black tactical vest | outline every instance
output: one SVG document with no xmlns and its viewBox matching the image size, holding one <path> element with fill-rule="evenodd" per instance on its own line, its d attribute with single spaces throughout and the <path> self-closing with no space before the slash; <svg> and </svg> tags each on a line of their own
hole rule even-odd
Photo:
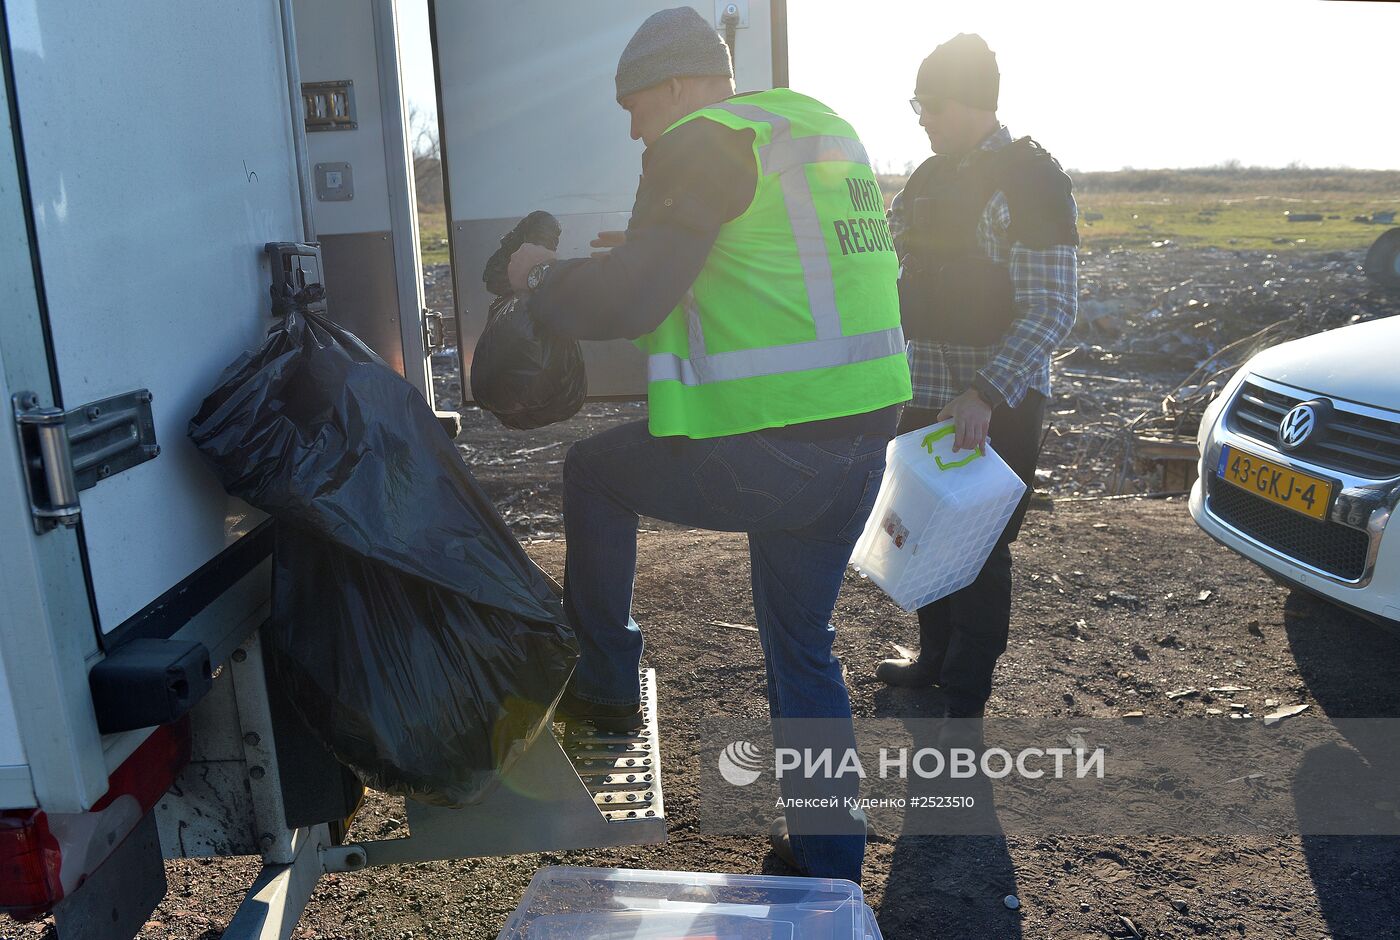
<svg viewBox="0 0 1400 940">
<path fill-rule="evenodd" d="M 1027 136 L 995 151 L 979 151 L 961 168 L 959 156 L 937 155 L 924 162 L 910 177 L 901 198 L 907 218 L 902 239 L 900 293 L 902 322 L 905 338 L 968 346 L 990 346 L 999 343 L 1018 314 L 1008 264 L 987 260 L 977 240 L 978 225 L 992 196 L 1000 190 L 1007 198 L 1011 221 L 1010 240 L 1034 249 L 1079 244 L 1070 181 L 1053 157 Z"/>
</svg>

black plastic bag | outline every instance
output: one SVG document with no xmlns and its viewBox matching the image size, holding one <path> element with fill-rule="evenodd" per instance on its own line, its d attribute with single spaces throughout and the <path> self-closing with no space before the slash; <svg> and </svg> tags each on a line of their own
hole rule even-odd
<svg viewBox="0 0 1400 940">
<path fill-rule="evenodd" d="M 273 625 L 263 633 L 270 673 L 283 684 L 299 715 L 367 785 L 441 805 L 461 805 L 484 797 L 528 743 L 543 731 L 576 661 L 577 647 L 553 584 L 526 556 L 472 476 L 421 395 L 352 335 L 318 315 L 296 310 L 271 331 L 264 345 L 233 363 L 190 424 L 189 434 L 228 491 L 277 519 Z"/>
<path fill-rule="evenodd" d="M 584 400 L 588 383 L 579 342 L 539 331 L 529 313 L 528 299 L 512 296 L 507 271 L 509 258 L 525 242 L 556 249 L 561 229 L 554 216 L 539 210 L 525 217 L 514 230 L 501 238 L 501 245 L 488 261 L 482 279 L 497 298 L 489 307 L 487 323 L 475 347 L 470 370 L 470 382 L 473 399 L 481 407 L 495 415 L 505 426 L 515 429 L 531 429 L 562 421 L 576 414 Z"/>
</svg>

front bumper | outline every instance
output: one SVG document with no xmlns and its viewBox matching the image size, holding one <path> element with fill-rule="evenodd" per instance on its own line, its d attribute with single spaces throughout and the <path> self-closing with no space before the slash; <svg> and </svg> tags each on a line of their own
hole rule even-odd
<svg viewBox="0 0 1400 940">
<path fill-rule="evenodd" d="M 1229 401 L 1208 416 L 1213 421 L 1201 440 L 1200 474 L 1189 499 L 1190 513 L 1199 527 L 1217 541 L 1261 566 L 1277 577 L 1354 610 L 1385 621 L 1400 621 L 1400 536 L 1384 537 L 1400 491 L 1400 481 L 1367 480 L 1298 458 L 1231 429 L 1229 418 L 1234 402 Z M 1326 523 L 1317 523 L 1266 502 L 1256 495 L 1237 489 L 1215 476 L 1221 450 L 1226 445 L 1265 456 L 1274 464 L 1331 480 L 1335 486 L 1331 516 Z"/>
</svg>

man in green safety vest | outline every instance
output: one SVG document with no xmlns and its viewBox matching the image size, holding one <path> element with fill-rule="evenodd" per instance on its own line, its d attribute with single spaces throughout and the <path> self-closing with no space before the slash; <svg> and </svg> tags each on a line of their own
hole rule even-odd
<svg viewBox="0 0 1400 940">
<path fill-rule="evenodd" d="M 850 125 L 819 102 L 784 88 L 735 96 L 729 52 L 713 27 L 688 6 L 653 14 L 630 41 L 617 64 L 617 100 L 631 116 L 631 135 L 645 144 L 642 177 L 626 233 L 602 233 L 594 246 L 611 250 L 592 259 L 558 260 L 542 246 L 522 245 L 509 262 L 513 287 L 530 292 L 529 309 L 540 328 L 580 339 L 632 338 L 647 355 L 649 420 L 611 429 L 574 445 L 564 462 L 565 608 L 580 642 L 581 657 L 560 711 L 605 731 L 631 731 L 642 725 L 638 673 L 644 638 L 630 615 L 639 515 L 699 528 L 748 533 L 757 624 L 767 659 L 767 688 L 776 746 L 811 746 L 804 735 L 841 756 L 854 742 L 850 705 L 829 622 L 850 553 L 877 496 L 899 406 L 912 396 L 897 294 L 898 267 L 879 189 L 863 147 Z M 865 843 L 864 817 L 837 802 L 833 809 L 789 809 L 770 831 L 775 851 L 792 866 L 814 876 L 860 879 Z M 785 797 L 806 788 L 839 797 L 856 794 L 856 775 L 803 783 L 790 774 L 782 779 Z"/>
</svg>

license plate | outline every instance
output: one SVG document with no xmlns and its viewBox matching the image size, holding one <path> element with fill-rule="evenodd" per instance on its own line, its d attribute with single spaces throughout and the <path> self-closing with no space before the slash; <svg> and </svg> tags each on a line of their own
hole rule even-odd
<svg viewBox="0 0 1400 940">
<path fill-rule="evenodd" d="M 1229 446 L 1223 446 L 1216 473 L 1219 478 L 1274 503 L 1318 520 L 1326 520 L 1333 485 L 1329 481 L 1276 464 L 1264 457 Z"/>
</svg>

